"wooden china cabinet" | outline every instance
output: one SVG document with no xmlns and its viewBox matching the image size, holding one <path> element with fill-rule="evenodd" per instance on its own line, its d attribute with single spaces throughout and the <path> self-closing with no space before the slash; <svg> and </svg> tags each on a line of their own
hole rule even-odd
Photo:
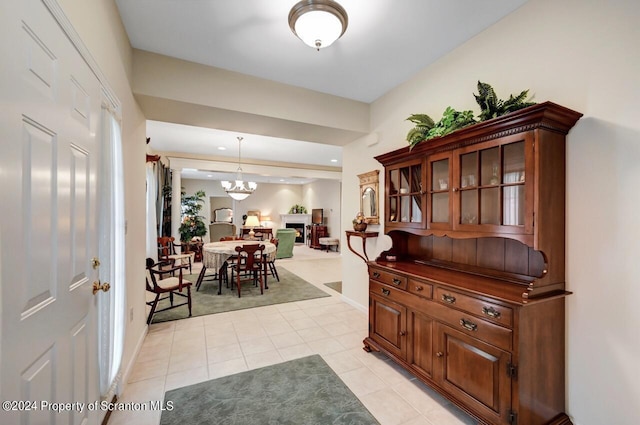
<svg viewBox="0 0 640 425">
<path fill-rule="evenodd" d="M 483 424 L 571 424 L 565 412 L 565 297 L 570 294 L 565 290 L 565 136 L 583 114 L 546 102 L 462 129 L 444 137 L 423 142 L 411 150 L 407 147 L 375 157 L 385 168 L 385 232 L 393 241 L 392 247 L 369 264 L 369 336 L 364 340 L 365 350 L 380 350 Z"/>
</svg>

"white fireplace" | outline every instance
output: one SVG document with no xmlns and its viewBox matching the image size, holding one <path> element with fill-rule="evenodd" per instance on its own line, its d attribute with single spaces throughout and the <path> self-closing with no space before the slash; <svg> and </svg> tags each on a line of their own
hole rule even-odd
<svg viewBox="0 0 640 425">
<path fill-rule="evenodd" d="M 291 225 L 300 225 L 302 237 L 298 242 L 305 243 L 308 237 L 306 233 L 307 226 L 311 226 L 311 214 L 280 214 L 281 222 L 280 227 L 285 228 L 289 227 L 290 228 L 295 227 Z M 289 226 L 286 225 L 289 224 Z"/>
</svg>

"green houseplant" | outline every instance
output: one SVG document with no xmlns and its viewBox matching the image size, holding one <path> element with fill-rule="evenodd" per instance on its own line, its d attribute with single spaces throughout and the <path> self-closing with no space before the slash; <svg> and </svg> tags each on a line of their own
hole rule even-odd
<svg viewBox="0 0 640 425">
<path fill-rule="evenodd" d="M 416 125 L 408 132 L 406 139 L 411 149 L 421 142 L 446 135 L 464 127 L 504 115 L 535 104 L 536 103 L 527 100 L 529 90 L 525 90 L 516 96 L 512 95 L 506 100 L 499 99 L 490 84 L 477 81 L 478 94 L 474 94 L 475 99 L 481 109 L 476 121 L 472 110 L 458 111 L 451 107 L 447 107 L 441 119 L 437 123 L 427 114 L 412 114 L 406 120 L 410 121 Z"/>
<path fill-rule="evenodd" d="M 304 206 L 296 204 L 291 207 L 289 211 L 289 214 L 307 214 L 307 210 Z"/>
<path fill-rule="evenodd" d="M 186 242 L 190 241 L 195 237 L 201 237 L 205 235 L 207 231 L 204 221 L 204 217 L 199 214 L 204 205 L 205 191 L 199 190 L 193 195 L 188 196 L 184 193 L 182 193 L 182 221 L 179 230 L 181 242 Z"/>
</svg>

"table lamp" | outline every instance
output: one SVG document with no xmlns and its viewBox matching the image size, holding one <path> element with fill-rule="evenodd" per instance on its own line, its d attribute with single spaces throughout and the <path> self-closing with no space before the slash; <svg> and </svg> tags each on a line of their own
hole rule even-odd
<svg viewBox="0 0 640 425">
<path fill-rule="evenodd" d="M 247 217 L 245 224 L 246 227 L 250 227 L 251 229 L 249 233 L 249 236 L 252 240 L 255 236 L 254 227 L 260 226 L 260 224 L 257 216 L 252 215 Z"/>
</svg>

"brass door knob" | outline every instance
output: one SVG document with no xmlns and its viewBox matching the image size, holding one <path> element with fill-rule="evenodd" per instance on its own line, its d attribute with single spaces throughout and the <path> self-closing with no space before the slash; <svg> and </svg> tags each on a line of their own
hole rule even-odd
<svg viewBox="0 0 640 425">
<path fill-rule="evenodd" d="M 95 295 L 98 291 L 103 290 L 101 291 L 108 292 L 110 289 L 110 284 L 105 282 L 106 283 L 101 283 L 98 281 L 94 281 L 93 284 L 93 294 Z"/>
<path fill-rule="evenodd" d="M 436 355 L 438 357 L 443 357 L 444 353 L 442 352 L 437 352 Z"/>
</svg>

